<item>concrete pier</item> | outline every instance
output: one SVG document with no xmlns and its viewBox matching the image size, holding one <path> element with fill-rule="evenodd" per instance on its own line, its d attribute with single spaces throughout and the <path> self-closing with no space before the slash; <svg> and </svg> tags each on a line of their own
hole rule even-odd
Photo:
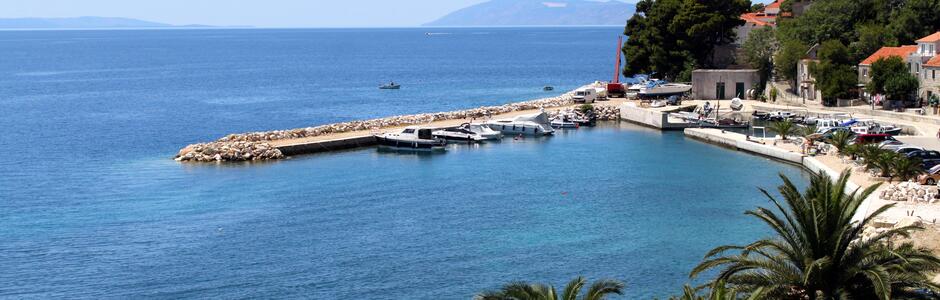
<svg viewBox="0 0 940 300">
<path fill-rule="evenodd" d="M 663 130 L 680 130 L 692 127 L 697 127 L 699 124 L 685 122 L 679 119 L 670 117 L 668 114 L 679 111 L 693 109 L 697 105 L 687 105 L 673 106 L 661 108 L 646 108 L 637 106 L 635 102 L 625 102 L 620 108 L 621 120 L 623 120 L 645 126 Z"/>
</svg>

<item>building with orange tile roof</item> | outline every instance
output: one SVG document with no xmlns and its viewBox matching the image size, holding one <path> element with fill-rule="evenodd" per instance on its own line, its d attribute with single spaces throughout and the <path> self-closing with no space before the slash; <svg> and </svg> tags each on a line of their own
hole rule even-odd
<svg viewBox="0 0 940 300">
<path fill-rule="evenodd" d="M 937 76 L 940 71 L 940 55 L 937 53 L 940 48 L 940 31 L 917 40 L 915 45 L 907 45 L 896 47 L 883 47 L 867 58 L 858 64 L 859 79 L 859 83 L 864 84 L 870 82 L 871 65 L 878 60 L 894 56 L 900 57 L 907 63 L 910 73 L 918 78 L 920 85 L 917 97 L 921 99 L 927 99 L 935 95 L 940 95 L 940 80 Z"/>
</svg>

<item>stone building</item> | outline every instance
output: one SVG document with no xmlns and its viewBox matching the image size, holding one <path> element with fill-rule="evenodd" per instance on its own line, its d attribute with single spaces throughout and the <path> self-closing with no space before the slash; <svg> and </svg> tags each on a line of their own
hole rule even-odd
<svg viewBox="0 0 940 300">
<path fill-rule="evenodd" d="M 750 93 L 760 81 L 759 71 L 755 69 L 742 69 L 738 70 L 730 69 L 700 69 L 692 71 L 692 95 L 694 99 L 707 100 L 723 100 L 735 98 L 739 98 L 746 99 Z"/>
</svg>

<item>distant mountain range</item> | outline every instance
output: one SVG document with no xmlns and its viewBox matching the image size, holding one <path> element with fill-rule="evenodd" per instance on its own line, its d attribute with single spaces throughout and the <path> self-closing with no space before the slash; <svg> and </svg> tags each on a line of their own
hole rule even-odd
<svg viewBox="0 0 940 300">
<path fill-rule="evenodd" d="M 179 26 L 168 24 L 125 18 L 97 17 L 78 17 L 74 18 L 14 18 L 4 19 L 0 18 L 0 29 L 81 29 L 104 28 L 168 28 L 191 27 L 209 27 L 204 25 L 189 25 Z"/>
<path fill-rule="evenodd" d="M 616 1 L 605 2 L 585 0 L 492 0 L 483 3 L 455 11 L 439 19 L 423 25 L 426 26 L 548 26 L 552 25 L 563 26 L 588 25 L 625 25 L 627 20 L 635 13 L 635 4 Z"/>
</svg>

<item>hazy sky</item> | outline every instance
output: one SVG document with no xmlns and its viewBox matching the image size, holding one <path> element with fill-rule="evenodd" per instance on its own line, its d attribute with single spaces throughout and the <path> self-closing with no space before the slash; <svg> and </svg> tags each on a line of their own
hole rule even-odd
<svg viewBox="0 0 940 300">
<path fill-rule="evenodd" d="M 262 27 L 362 27 L 415 26 L 431 21 L 452 11 L 486 1 L 482 0 L 344 0 L 340 1 L 332 0 L 0 0 L 0 18 L 101 16 L 134 18 L 179 25 L 198 24 L 223 26 L 230 25 L 246 25 Z"/>
</svg>

